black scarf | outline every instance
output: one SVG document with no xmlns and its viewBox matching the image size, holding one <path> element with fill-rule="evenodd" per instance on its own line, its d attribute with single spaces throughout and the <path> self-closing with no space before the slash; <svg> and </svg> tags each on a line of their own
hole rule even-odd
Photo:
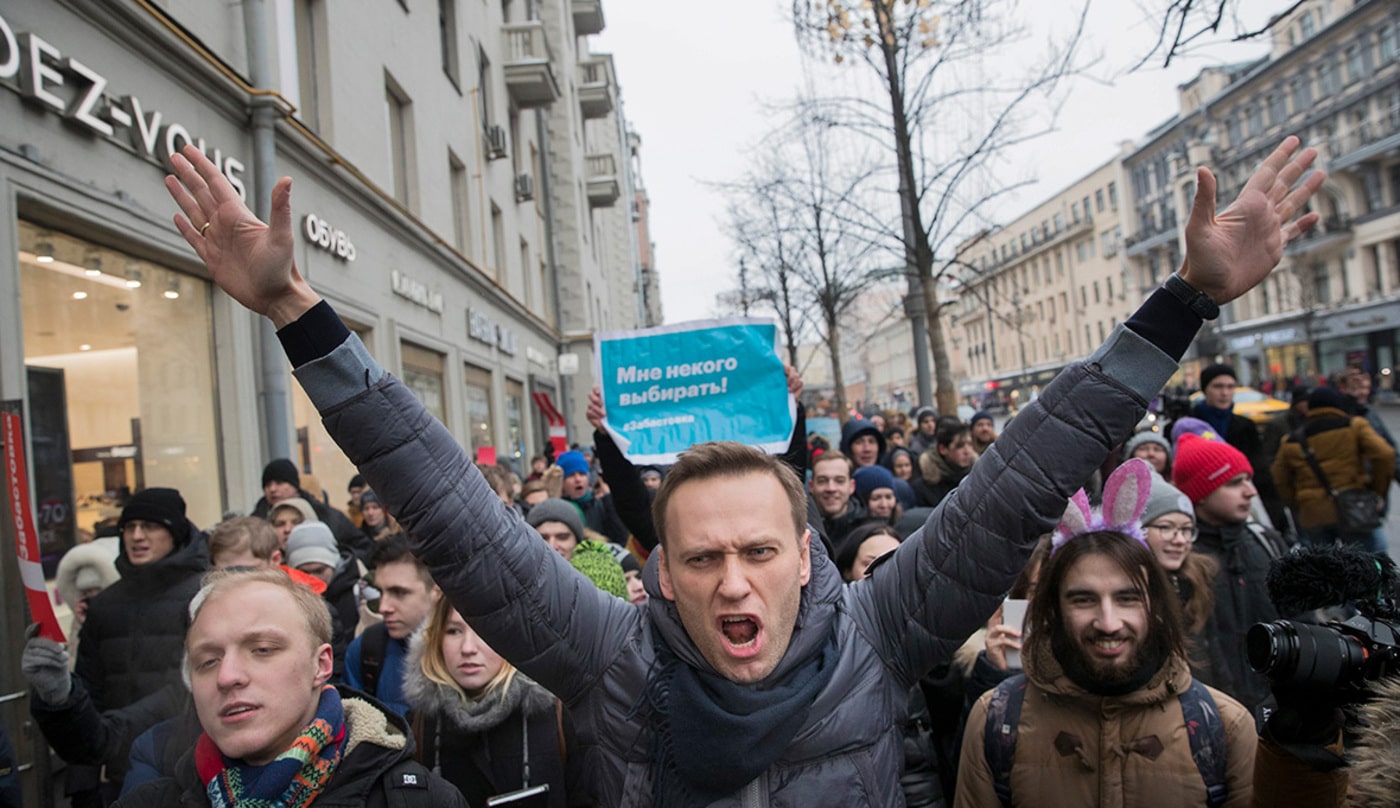
<svg viewBox="0 0 1400 808">
<path fill-rule="evenodd" d="M 657 659 L 646 688 L 653 747 L 654 801 L 656 806 L 704 806 L 734 793 L 760 775 L 778 758 L 804 723 L 815 698 L 833 675 L 839 657 L 834 628 L 819 652 L 765 688 L 746 686 L 695 668 L 679 660 L 659 632 L 655 637 Z"/>
</svg>

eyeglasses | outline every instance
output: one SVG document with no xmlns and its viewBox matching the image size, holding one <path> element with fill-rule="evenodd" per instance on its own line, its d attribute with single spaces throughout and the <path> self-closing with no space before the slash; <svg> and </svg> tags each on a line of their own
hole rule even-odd
<svg viewBox="0 0 1400 808">
<path fill-rule="evenodd" d="M 1198 535 L 1198 529 L 1193 525 L 1184 525 L 1180 526 L 1165 524 L 1149 524 L 1144 526 L 1146 529 L 1154 531 L 1168 539 L 1174 535 L 1184 538 L 1190 542 L 1196 542 Z"/>
</svg>

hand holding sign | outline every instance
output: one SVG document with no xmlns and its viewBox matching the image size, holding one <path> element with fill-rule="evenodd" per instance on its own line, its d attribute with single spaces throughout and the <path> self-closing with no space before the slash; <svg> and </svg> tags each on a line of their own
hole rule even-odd
<svg viewBox="0 0 1400 808">
<path fill-rule="evenodd" d="M 4 471 L 7 484 L 5 490 L 15 530 L 17 556 L 21 579 L 26 589 L 32 618 L 39 626 L 39 635 L 59 643 L 67 641 L 55 617 L 46 586 L 32 514 L 27 477 L 27 467 L 23 448 L 24 432 L 21 418 L 22 402 L 6 402 L 4 412 L 0 413 L 0 433 L 4 446 Z"/>
</svg>

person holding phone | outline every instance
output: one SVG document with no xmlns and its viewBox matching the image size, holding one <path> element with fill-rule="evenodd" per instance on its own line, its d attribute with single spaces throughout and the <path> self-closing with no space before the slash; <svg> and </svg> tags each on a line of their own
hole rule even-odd
<svg viewBox="0 0 1400 808">
<path fill-rule="evenodd" d="M 473 807 L 494 804 L 492 798 L 519 793 L 519 798 L 509 804 L 523 808 L 567 808 L 566 765 L 572 732 L 558 699 L 508 663 L 477 635 L 447 599 L 438 600 L 423 630 L 413 636 L 405 679 L 405 695 L 411 705 L 410 716 L 418 761 L 458 788 Z"/>
</svg>

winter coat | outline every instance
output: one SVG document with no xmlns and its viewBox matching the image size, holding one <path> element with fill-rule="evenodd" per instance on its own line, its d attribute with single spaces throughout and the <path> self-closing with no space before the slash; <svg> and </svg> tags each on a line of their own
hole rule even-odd
<svg viewBox="0 0 1400 808">
<path fill-rule="evenodd" d="M 329 506 L 322 500 L 298 488 L 298 496 L 310 503 L 318 518 L 328 526 L 335 537 L 340 550 L 352 552 L 359 560 L 367 564 L 374 550 L 374 541 L 341 512 Z M 269 517 L 272 507 L 265 497 L 261 497 L 255 505 L 252 515 L 265 519 Z"/>
<path fill-rule="evenodd" d="M 1350 415 L 1336 408 L 1321 407 L 1310 410 L 1303 429 L 1304 436 L 1334 491 L 1370 488 L 1384 500 L 1389 489 L 1396 460 L 1396 451 L 1375 431 L 1364 417 Z M 1284 439 L 1273 463 L 1273 476 L 1285 501 L 1295 510 L 1300 527 L 1307 528 L 1337 524 L 1338 518 L 1334 502 L 1308 462 L 1302 448 L 1291 434 Z"/>
<path fill-rule="evenodd" d="M 55 584 L 63 601 L 71 607 L 77 606 L 81 599 L 81 591 L 78 586 L 78 580 L 81 573 L 89 571 L 96 575 L 102 589 L 107 588 L 121 578 L 115 563 L 121 551 L 121 537 L 109 536 L 78 544 L 69 549 L 59 561 L 55 577 Z M 75 625 L 70 633 L 76 633 L 80 628 Z"/>
<path fill-rule="evenodd" d="M 410 719 L 417 745 L 414 758 L 460 790 L 470 806 L 484 806 L 491 796 L 547 783 L 551 808 L 562 808 L 577 803 L 568 801 L 570 779 L 564 774 L 567 749 L 564 714 L 555 696 L 516 670 L 508 688 L 498 690 L 479 701 L 468 703 L 457 689 L 430 680 L 421 667 L 424 633 L 420 631 L 411 640 L 404 690 L 410 705 Z M 528 729 L 529 779 L 525 775 L 526 725 Z"/>
<path fill-rule="evenodd" d="M 315 808 L 382 808 L 412 806 L 447 806 L 451 808 L 467 808 L 467 803 L 456 789 L 412 760 L 413 739 L 404 720 L 390 713 L 376 702 L 356 691 L 340 688 L 345 712 L 346 746 L 341 760 L 327 785 L 315 798 Z M 195 768 L 194 751 L 192 746 L 180 759 L 174 775 L 138 787 L 116 802 L 112 808 L 205 808 L 211 804 L 206 789 Z"/>
<path fill-rule="evenodd" d="M 1202 681 L 1229 694 L 1254 713 L 1257 722 L 1262 726 L 1261 709 L 1272 705 L 1273 699 L 1267 678 L 1251 669 L 1247 661 L 1245 640 L 1248 629 L 1256 623 L 1272 621 L 1281 618 L 1268 595 L 1267 578 L 1271 563 L 1285 550 L 1278 534 L 1256 523 L 1219 526 L 1201 522 L 1193 551 L 1213 558 L 1221 569 L 1215 578 L 1215 604 L 1213 615 L 1200 635 L 1203 659 L 1212 662 L 1212 681 Z"/>
<path fill-rule="evenodd" d="M 362 574 L 359 560 L 350 553 L 342 552 L 341 561 L 322 595 L 329 608 L 332 619 L 332 646 L 334 657 L 333 681 L 338 682 L 344 681 L 344 658 L 349 645 L 356 638 L 360 615 L 358 595 L 356 588 Z"/>
<path fill-rule="evenodd" d="M 914 491 L 918 507 L 935 507 L 970 473 L 971 467 L 964 469 L 952 467 L 935 447 L 919 455 L 918 466 L 919 474 L 911 478 L 909 482 Z"/>
<path fill-rule="evenodd" d="M 568 500 L 580 509 L 587 527 L 605 536 L 608 541 L 623 546 L 627 545 L 630 533 L 614 506 L 612 496 L 608 494 L 600 497 L 590 492 L 583 498 L 578 500 Z"/>
<path fill-rule="evenodd" d="M 1177 698 L 1192 682 L 1185 661 L 1171 657 L 1144 687 L 1123 696 L 1109 697 L 1090 694 L 1071 681 L 1047 651 L 1042 659 L 1025 658 L 1027 683 L 1010 775 L 1012 806 L 1098 806 L 1102 808 L 1127 808 L 1131 806 L 1206 806 L 1207 786 L 1192 757 L 1187 724 Z M 1229 808 L 1250 805 L 1256 744 L 1255 726 L 1247 710 L 1224 693 L 1210 689 L 1227 736 L 1226 782 Z M 963 746 L 955 806 L 999 806 L 984 749 L 989 692 L 979 699 L 969 716 Z M 1161 752 L 1153 754 L 1143 742 L 1157 740 Z"/>
<path fill-rule="evenodd" d="M 908 691 L 926 671 L 945 661 L 994 610 L 1028 559 L 1038 537 L 1053 528 L 1070 496 L 1143 415 L 1146 403 L 1177 367 L 1173 359 L 1138 334 L 1122 327 L 1087 362 L 1072 364 L 1020 415 L 957 491 L 869 578 L 846 586 L 820 544 L 811 545 L 811 571 L 787 651 L 768 679 L 775 682 L 814 658 L 834 636 L 838 659 L 799 729 L 768 770 L 718 806 L 767 801 L 781 805 L 861 804 L 891 806 L 903 803 L 898 787 Z M 444 591 L 490 646 L 564 701 L 574 717 L 589 778 L 584 797 L 601 806 L 640 806 L 654 803 L 651 733 L 640 704 L 660 641 L 666 643 L 682 664 L 712 670 L 682 625 L 676 606 L 659 592 L 656 553 L 643 571 L 649 602 L 640 608 L 600 591 L 551 549 L 495 496 L 451 434 L 404 387 L 375 363 L 361 344 L 322 305 L 295 324 L 324 354 L 301 362 L 295 374 L 321 413 L 329 432 L 413 536 L 415 551 Z M 334 349 L 323 344 L 329 333 L 337 334 Z"/>
<path fill-rule="evenodd" d="M 202 576 L 209 566 L 206 536 L 190 523 L 190 539 L 160 560 L 139 566 L 130 563 L 123 546 L 115 564 L 122 578 L 91 600 L 80 634 L 75 672 L 95 713 L 131 706 L 172 686 L 182 688 L 180 672 L 189 602 L 199 587 Z M 125 732 L 115 734 L 111 743 L 92 744 L 103 748 L 109 778 L 118 783 L 126 770 L 130 742 L 152 724 L 172 715 L 157 708 L 148 715 L 138 710 L 134 712 Z M 65 723 L 76 718 L 65 710 L 74 700 L 57 711 L 31 710 L 43 726 L 58 734 Z"/>
<path fill-rule="evenodd" d="M 870 520 L 870 516 L 857 497 L 853 494 L 848 502 L 846 510 L 841 514 L 831 517 L 822 515 L 821 520 L 823 531 L 827 537 L 833 559 L 838 555 L 847 537 L 854 529 Z M 814 506 L 809 508 L 809 513 L 814 509 L 820 514 L 820 509 L 815 507 L 815 499 L 809 494 L 808 499 Z"/>
</svg>

